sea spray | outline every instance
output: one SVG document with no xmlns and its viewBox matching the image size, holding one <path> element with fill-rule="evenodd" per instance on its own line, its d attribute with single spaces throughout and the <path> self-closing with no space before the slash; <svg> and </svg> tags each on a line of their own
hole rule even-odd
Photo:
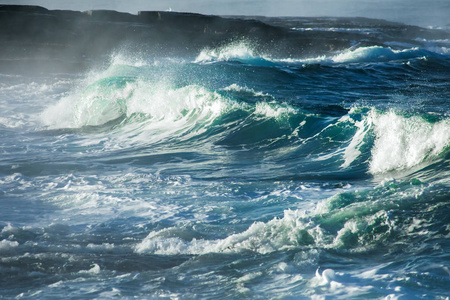
<svg viewBox="0 0 450 300">
<path fill-rule="evenodd" d="M 356 252 L 368 252 L 379 246 L 387 243 L 395 236 L 404 236 L 410 229 L 416 219 L 415 214 L 408 216 L 400 223 L 396 215 L 403 215 L 397 209 L 409 210 L 416 205 L 422 205 L 432 200 L 428 196 L 429 187 L 422 184 L 415 184 L 417 180 L 398 182 L 395 186 L 392 181 L 384 183 L 373 190 L 339 193 L 329 198 L 318 202 L 315 208 L 309 211 L 301 210 L 285 210 L 282 217 L 273 219 L 267 222 L 255 222 L 246 230 L 240 233 L 234 234 L 220 240 L 209 240 L 194 238 L 195 234 L 186 235 L 178 228 L 170 228 L 152 232 L 141 242 L 137 244 L 135 250 L 139 253 L 148 253 L 165 255 L 223 253 L 252 251 L 263 254 L 296 249 L 310 250 L 320 248 Z M 434 210 L 438 209 L 438 205 L 432 205 Z M 415 188 L 409 189 L 413 183 Z"/>
<path fill-rule="evenodd" d="M 412 27 L 383 21 L 354 18 L 260 18 L 256 21 L 172 13 L 143 13 L 138 16 L 100 11 L 86 14 L 63 11 L 32 13 L 38 8 L 28 7 L 26 12 L 6 13 L 1 22 L 21 19 L 20 15 L 28 15 L 22 26 L 4 27 L 8 39 L 0 67 L 0 295 L 9 298 L 232 298 L 358 298 L 362 299 L 448 297 L 450 240 L 448 102 L 449 61 L 446 31 Z M 236 31 L 254 36 L 253 40 L 236 38 Z M 246 24 L 232 28 L 217 28 L 224 24 Z M 110 36 L 96 35 L 97 30 L 113 32 Z M 42 59 L 46 50 L 53 56 L 51 60 Z M 75 14 L 81 23 L 70 23 Z"/>
<path fill-rule="evenodd" d="M 447 119 L 435 122 L 430 122 L 420 116 L 405 117 L 391 110 L 385 113 L 379 113 L 375 111 L 371 111 L 371 115 L 373 119 L 374 131 L 376 136 L 372 152 L 372 156 L 370 164 L 370 172 L 375 173 L 380 173 L 395 170 L 402 170 L 413 167 L 427 160 L 431 161 L 435 159 L 446 150 L 450 144 L 450 121 Z"/>
</svg>

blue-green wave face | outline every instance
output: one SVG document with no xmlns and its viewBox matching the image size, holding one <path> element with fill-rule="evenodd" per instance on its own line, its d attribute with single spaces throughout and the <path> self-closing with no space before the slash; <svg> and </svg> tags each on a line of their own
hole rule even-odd
<svg viewBox="0 0 450 300">
<path fill-rule="evenodd" d="M 4 156 L 0 161 L 0 288 L 14 297 L 23 293 L 24 297 L 64 295 L 68 289 L 71 297 L 138 298 L 260 299 L 325 297 L 345 299 L 447 298 L 450 279 L 449 269 L 450 173 L 449 59 L 447 48 L 378 45 L 364 46 L 363 40 L 352 48 L 317 57 L 285 58 L 265 53 L 249 41 L 232 42 L 221 47 L 205 48 L 194 57 L 148 56 L 124 50 L 111 56 L 108 65 L 80 74 L 54 74 L 37 78 L 4 78 L 26 82 L 10 86 L 0 85 L 0 104 L 6 109 L 0 115 L 0 133 L 5 142 L 0 148 Z M 4 281 L 12 287 L 1 287 Z"/>
<path fill-rule="evenodd" d="M 332 99 L 313 100 L 315 95 L 301 94 L 307 87 L 303 80 L 305 73 L 323 80 L 335 72 L 362 72 L 355 62 L 362 63 L 365 69 L 367 59 L 382 61 L 407 62 L 421 63 L 423 51 L 414 50 L 405 57 L 406 51 L 395 51 L 378 47 L 364 48 L 337 55 L 333 59 L 339 63 L 335 66 L 314 66 L 323 70 L 324 75 L 303 62 L 294 68 L 291 61 L 273 60 L 272 64 L 254 64 L 256 59 L 270 61 L 270 59 L 256 56 L 247 44 L 234 44 L 217 50 L 205 50 L 194 61 L 163 59 L 151 61 L 127 61 L 121 55 L 114 58 L 106 70 L 92 73 L 57 103 L 44 111 L 41 118 L 47 128 L 102 132 L 108 134 L 110 140 L 103 150 L 111 151 L 109 159 L 123 158 L 123 149 L 136 148 L 129 159 L 142 152 L 186 151 L 200 156 L 214 153 L 226 163 L 237 164 L 242 156 L 248 156 L 248 164 L 271 165 L 264 176 L 276 178 L 307 178 L 313 176 L 328 178 L 366 178 L 395 172 L 404 175 L 416 172 L 445 158 L 450 142 L 450 121 L 446 116 L 420 109 L 415 112 L 408 102 L 394 107 L 397 95 L 393 96 L 392 103 L 358 100 L 343 106 Z M 261 78 L 271 78 L 270 75 L 289 84 L 282 89 L 279 82 L 260 82 Z M 257 77 L 240 85 L 236 77 Z M 236 69 L 243 69 L 240 74 L 236 75 Z M 253 176 L 243 171 L 242 176 Z M 341 66 L 345 56 L 347 64 Z M 328 90 L 323 93 L 339 92 Z M 198 163 L 194 158 L 193 165 Z"/>
</svg>

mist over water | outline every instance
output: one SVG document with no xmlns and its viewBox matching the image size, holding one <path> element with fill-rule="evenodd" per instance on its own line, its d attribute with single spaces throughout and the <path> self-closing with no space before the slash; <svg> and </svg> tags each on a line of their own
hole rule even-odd
<svg viewBox="0 0 450 300">
<path fill-rule="evenodd" d="M 4 19 L 22 28 L 3 30 L 0 76 L 0 298 L 51 299 L 69 298 L 120 299 L 134 298 L 227 299 L 446 299 L 450 291 L 450 161 L 450 82 L 449 32 L 423 29 L 374 20 L 321 18 L 284 18 L 252 20 L 227 20 L 179 14 L 143 14 L 139 16 L 104 13 L 82 14 L 41 10 L 29 12 L 0 11 Z M 80 9 L 101 8 L 105 3 L 72 2 L 65 8 Z M 268 2 L 242 1 L 233 10 L 255 4 L 261 12 L 272 9 Z M 124 8 L 118 1 L 114 10 L 151 9 L 139 1 Z M 191 9 L 222 9 L 223 1 L 212 7 L 193 1 Z"/>
</svg>

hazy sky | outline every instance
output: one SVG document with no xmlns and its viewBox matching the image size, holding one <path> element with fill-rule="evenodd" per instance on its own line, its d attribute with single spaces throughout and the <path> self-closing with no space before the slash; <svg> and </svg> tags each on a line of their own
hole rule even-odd
<svg viewBox="0 0 450 300">
<path fill-rule="evenodd" d="M 450 23 L 450 0 L 239 0 L 125 0 L 1 0 L 2 4 L 26 4 L 39 5 L 51 9 L 89 10 L 94 9 L 111 9 L 125 12 L 136 13 L 141 10 L 169 10 L 224 15 L 255 15 L 278 16 L 358 16 L 379 18 L 422 26 L 442 26 Z"/>
</svg>

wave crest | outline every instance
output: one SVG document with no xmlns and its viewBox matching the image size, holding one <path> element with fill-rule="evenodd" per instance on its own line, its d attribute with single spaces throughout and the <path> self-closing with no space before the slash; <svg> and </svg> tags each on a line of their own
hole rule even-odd
<svg viewBox="0 0 450 300">
<path fill-rule="evenodd" d="M 373 62 L 381 62 L 397 60 L 401 60 L 417 58 L 427 56 L 431 54 L 430 52 L 417 48 L 406 49 L 402 50 L 395 50 L 389 47 L 375 46 L 371 46 L 369 47 L 361 47 L 354 50 L 348 50 L 335 56 L 331 58 L 331 61 L 335 63 L 350 63 Z"/>
<path fill-rule="evenodd" d="M 406 117 L 398 114 L 391 110 L 383 114 L 372 110 L 369 116 L 374 126 L 375 138 L 370 165 L 370 172 L 374 174 L 395 170 L 401 170 L 410 168 L 418 165 L 425 161 L 434 159 L 447 149 L 450 144 L 450 120 L 446 119 L 436 122 L 430 122 L 419 116 Z"/>
<path fill-rule="evenodd" d="M 221 62 L 236 62 L 250 65 L 255 66 L 272 66 L 277 65 L 275 61 L 265 56 L 258 53 L 252 45 L 248 42 L 244 41 L 240 41 L 216 48 L 209 48 L 203 49 L 193 62 L 195 63 L 206 64 L 210 63 Z"/>
<path fill-rule="evenodd" d="M 396 218 L 403 213 L 402 208 L 407 209 L 414 205 L 435 201 L 426 193 L 428 187 L 415 179 L 410 181 L 398 182 L 392 181 L 384 183 L 372 190 L 364 191 L 351 191 L 341 192 L 327 199 L 318 202 L 312 210 L 285 210 L 282 217 L 273 219 L 267 222 L 255 222 L 242 232 L 230 235 L 224 239 L 210 240 L 199 238 L 194 229 L 179 228 L 174 227 L 152 232 L 134 247 L 137 253 L 148 253 L 164 255 L 174 255 L 185 254 L 196 255 L 210 253 L 232 253 L 250 251 L 263 254 L 299 249 L 310 250 L 319 248 L 326 249 L 335 249 L 339 251 L 365 252 L 384 244 L 389 244 L 391 238 L 404 239 L 408 239 L 415 235 L 410 232 L 415 221 L 415 216 L 403 216 Z M 432 209 L 437 210 L 440 206 L 432 204 Z"/>
<path fill-rule="evenodd" d="M 207 48 L 201 51 L 194 61 L 194 63 L 206 64 L 220 62 L 238 62 L 254 66 L 285 67 L 302 65 L 319 64 L 328 65 L 362 63 L 382 63 L 394 61 L 403 61 L 433 57 L 441 58 L 447 53 L 435 48 L 429 46 L 425 48 L 413 47 L 396 50 L 388 45 L 382 46 L 368 46 L 352 48 L 330 55 L 322 55 L 317 57 L 295 58 L 275 58 L 269 55 L 264 55 L 257 52 L 251 43 L 242 41 L 233 43 L 217 48 Z"/>
<path fill-rule="evenodd" d="M 173 123 L 182 122 L 191 123 L 200 122 L 204 125 L 209 124 L 224 111 L 231 107 L 232 103 L 218 94 L 196 85 L 190 85 L 182 87 L 176 87 L 163 83 L 156 83 L 130 77 L 113 76 L 101 79 L 88 86 L 85 90 L 76 92 L 60 100 L 57 104 L 46 109 L 43 113 L 41 118 L 44 124 L 51 128 L 79 128 L 85 126 L 99 126 L 123 116 L 127 118 L 138 116 L 142 119 L 155 123 Z"/>
<path fill-rule="evenodd" d="M 428 120 L 423 116 L 409 116 L 390 110 L 385 112 L 379 111 L 373 108 L 369 109 L 358 109 L 354 108 L 345 116 L 340 119 L 338 123 L 352 124 L 355 128 L 354 133 L 342 151 L 344 162 L 340 167 L 347 168 L 362 155 L 364 151 L 370 151 L 368 160 L 369 166 L 368 172 L 374 175 L 394 171 L 399 171 L 411 169 L 426 162 L 431 162 L 437 159 L 450 145 L 450 119 L 436 120 Z"/>
</svg>

